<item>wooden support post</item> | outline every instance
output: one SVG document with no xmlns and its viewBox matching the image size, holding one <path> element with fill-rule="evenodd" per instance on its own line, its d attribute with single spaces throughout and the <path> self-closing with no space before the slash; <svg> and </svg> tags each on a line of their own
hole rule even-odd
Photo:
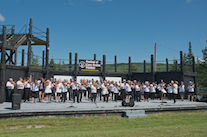
<svg viewBox="0 0 207 137">
<path fill-rule="evenodd" d="M 69 70 L 71 73 L 72 69 L 72 53 L 70 51 L 69 56 Z"/>
<path fill-rule="evenodd" d="M 131 74 L 132 70 L 131 69 L 131 57 L 129 57 L 128 69 L 128 73 Z"/>
<path fill-rule="evenodd" d="M 151 56 L 151 82 L 154 82 L 155 80 L 155 75 L 154 66 L 154 62 L 153 53 Z"/>
<path fill-rule="evenodd" d="M 176 60 L 175 64 L 176 62 L 176 71 L 178 71 L 178 61 Z"/>
<path fill-rule="evenodd" d="M 168 59 L 166 57 L 166 69 L 167 73 L 169 70 L 168 63 Z"/>
<path fill-rule="evenodd" d="M 74 73 L 74 77 L 76 80 L 77 76 L 77 63 L 78 55 L 79 54 L 75 53 L 75 60 Z"/>
<path fill-rule="evenodd" d="M 180 69 L 182 73 L 184 71 L 183 66 L 184 68 L 183 61 L 183 54 L 181 50 L 180 53 Z"/>
<path fill-rule="evenodd" d="M 24 49 L 22 49 L 22 61 L 21 66 L 24 66 Z"/>
<path fill-rule="evenodd" d="M 94 60 L 96 60 L 96 54 L 94 54 Z"/>
<path fill-rule="evenodd" d="M 30 25 L 29 32 L 27 40 L 28 49 L 27 54 L 27 66 L 28 72 L 27 77 L 30 77 L 31 71 L 31 41 L 32 31 L 32 27 L 33 21 L 31 17 L 30 19 Z"/>
<path fill-rule="evenodd" d="M 1 71 L 0 76 L 0 103 L 3 103 L 5 100 L 5 93 L 6 95 L 5 89 L 6 79 L 5 81 L 6 67 L 6 56 L 5 58 L 6 54 L 6 42 L 7 44 L 6 38 L 7 28 L 4 24 L 3 29 L 2 41 L 1 54 L 1 64 L 0 73 Z"/>
<path fill-rule="evenodd" d="M 14 64 L 16 67 L 17 63 L 17 49 L 13 52 L 15 52 L 15 59 Z"/>
<path fill-rule="evenodd" d="M 103 67 L 102 74 L 103 80 L 105 80 L 106 74 L 106 55 L 103 55 Z"/>
<path fill-rule="evenodd" d="M 47 71 L 46 76 L 48 79 L 49 77 L 49 28 L 47 28 L 46 36 L 47 34 L 46 39 L 46 66 L 45 64 L 46 68 L 46 73 Z"/>
<path fill-rule="evenodd" d="M 117 56 L 115 56 L 115 72 L 117 72 Z"/>
<path fill-rule="evenodd" d="M 144 73 L 146 73 L 146 60 L 144 60 Z"/>
<path fill-rule="evenodd" d="M 181 81 L 184 81 L 184 71 L 183 58 L 183 54 L 181 50 L 180 53 L 180 69 L 182 77 L 181 75 Z"/>
<path fill-rule="evenodd" d="M 12 65 L 13 57 L 13 50 L 10 50 L 9 63 L 9 65 Z"/>
<path fill-rule="evenodd" d="M 43 49 L 42 56 L 42 70 L 44 70 L 45 62 L 45 51 Z"/>
</svg>

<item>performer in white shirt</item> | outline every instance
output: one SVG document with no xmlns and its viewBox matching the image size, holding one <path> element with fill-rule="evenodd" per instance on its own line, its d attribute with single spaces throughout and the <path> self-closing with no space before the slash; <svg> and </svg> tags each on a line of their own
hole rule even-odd
<svg viewBox="0 0 207 137">
<path fill-rule="evenodd" d="M 191 98 L 191 102 L 193 102 L 194 96 L 194 92 L 195 84 L 191 81 L 190 80 L 188 87 L 188 100 L 189 102 Z"/>
<path fill-rule="evenodd" d="M 179 92 L 182 102 L 184 100 L 185 90 L 185 86 L 183 81 L 182 81 L 180 86 L 179 87 Z"/>
<path fill-rule="evenodd" d="M 31 83 L 30 78 L 26 78 L 28 79 L 24 82 L 25 87 L 24 85 L 24 102 L 26 102 L 26 100 L 29 101 L 31 90 Z"/>
<path fill-rule="evenodd" d="M 39 83 L 39 102 L 43 102 L 44 96 L 44 87 L 45 81 L 42 77 Z"/>
<path fill-rule="evenodd" d="M 173 97 L 174 96 L 172 90 L 172 84 L 174 83 L 170 83 L 168 84 L 166 90 L 167 88 L 167 96 L 170 101 Z"/>
<path fill-rule="evenodd" d="M 60 102 L 60 98 L 62 89 L 63 89 L 63 85 L 61 79 L 59 79 L 56 86 L 56 102 Z"/>
<path fill-rule="evenodd" d="M 52 85 L 51 85 L 49 80 L 46 81 L 44 87 L 45 85 L 45 91 L 46 99 L 46 103 L 50 103 L 52 91 L 51 89 L 52 87 Z"/>
<path fill-rule="evenodd" d="M 146 81 L 144 86 L 143 84 L 144 96 L 144 101 L 150 102 L 149 101 L 148 97 L 149 98 L 150 85 L 148 81 Z"/>
<path fill-rule="evenodd" d="M 21 99 L 23 99 L 24 87 L 24 83 L 22 82 L 24 82 L 22 78 L 19 78 L 19 79 L 16 84 L 17 86 L 17 93 L 20 94 L 21 94 Z"/>
<path fill-rule="evenodd" d="M 79 103 L 79 90 L 78 92 L 79 88 L 79 85 L 76 80 L 70 85 L 72 85 L 73 95 L 73 101 L 75 104 L 75 96 L 77 96 L 77 103 Z"/>
<path fill-rule="evenodd" d="M 113 85 L 114 90 L 113 88 L 114 94 L 114 101 L 117 102 L 119 91 L 119 86 L 117 82 L 116 81 L 114 87 Z"/>
<path fill-rule="evenodd" d="M 94 81 L 91 86 L 91 90 L 92 98 L 92 103 L 96 103 L 96 99 L 97 91 L 97 87 Z"/>
<path fill-rule="evenodd" d="M 172 88 L 174 96 L 174 103 L 176 103 L 176 99 L 178 94 L 178 83 L 179 82 L 175 81 L 172 86 L 174 88 Z"/>
<path fill-rule="evenodd" d="M 36 103 L 37 101 L 37 99 L 39 91 L 39 85 L 37 79 L 35 79 L 35 81 L 32 85 L 32 102 L 30 103 Z"/>
<path fill-rule="evenodd" d="M 108 98 L 109 92 L 108 93 L 107 82 L 105 80 L 104 82 L 101 86 L 102 92 L 101 93 L 103 97 L 103 102 L 108 102 Z"/>
<path fill-rule="evenodd" d="M 67 84 L 64 80 L 62 83 L 63 87 L 62 85 L 63 89 L 62 87 L 61 91 L 62 94 L 61 103 L 63 102 L 64 104 L 66 100 L 67 89 L 68 90 Z"/>
<path fill-rule="evenodd" d="M 126 80 L 124 79 L 120 86 L 121 90 L 120 89 L 121 93 L 121 98 L 124 99 L 125 99 L 126 95 Z"/>
<path fill-rule="evenodd" d="M 151 85 L 150 83 L 150 91 L 151 99 L 154 100 L 156 91 L 156 89 L 155 91 L 156 87 L 154 81 Z"/>
<path fill-rule="evenodd" d="M 15 84 L 12 78 L 9 78 L 9 82 L 8 80 L 6 84 L 7 90 L 7 97 L 9 102 L 13 101 L 12 100 L 12 96 L 14 92 L 14 86 Z"/>
<path fill-rule="evenodd" d="M 141 102 L 141 91 L 140 84 L 136 83 L 135 86 L 135 97 L 136 95 L 135 100 L 137 100 L 137 102 Z"/>
</svg>

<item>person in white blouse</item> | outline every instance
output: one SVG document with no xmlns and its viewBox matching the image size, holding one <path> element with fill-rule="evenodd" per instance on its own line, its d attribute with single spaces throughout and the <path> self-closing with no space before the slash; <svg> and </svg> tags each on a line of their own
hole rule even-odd
<svg viewBox="0 0 207 137">
<path fill-rule="evenodd" d="M 176 99 L 178 94 L 178 81 L 175 81 L 172 86 L 172 88 L 174 96 L 174 103 L 176 103 Z"/>
<path fill-rule="evenodd" d="M 94 81 L 91 86 L 91 90 L 92 98 L 92 103 L 96 103 L 96 99 L 97 91 L 97 86 Z"/>
<path fill-rule="evenodd" d="M 124 99 L 125 99 L 126 95 L 126 80 L 124 78 L 123 81 L 120 85 L 121 91 L 120 89 L 121 93 L 121 98 Z"/>
<path fill-rule="evenodd" d="M 173 83 L 170 83 L 168 84 L 166 90 L 167 88 L 167 96 L 170 101 L 173 97 L 172 86 Z"/>
<path fill-rule="evenodd" d="M 190 80 L 188 87 L 188 101 L 192 100 L 190 101 L 193 102 L 194 98 L 194 92 L 195 84 L 191 81 Z"/>
<path fill-rule="evenodd" d="M 103 97 L 103 102 L 108 102 L 108 98 L 109 92 L 108 93 L 107 82 L 105 80 L 104 82 L 101 86 L 102 92 L 101 93 Z"/>
<path fill-rule="evenodd" d="M 23 99 L 24 87 L 24 83 L 22 82 L 24 82 L 22 78 L 19 78 L 19 79 L 16 84 L 17 86 L 17 93 L 20 94 L 21 94 L 21 99 Z"/>
<path fill-rule="evenodd" d="M 36 103 L 37 101 L 37 99 L 39 91 L 39 85 L 37 80 L 36 78 L 34 83 L 32 83 L 32 102 L 30 103 Z"/>
<path fill-rule="evenodd" d="M 137 100 L 137 102 L 141 102 L 141 90 L 140 85 L 141 84 L 137 83 L 135 85 L 135 100 Z"/>
<path fill-rule="evenodd" d="M 51 87 L 52 89 L 52 85 L 51 85 L 49 80 L 47 80 L 44 85 L 45 87 L 46 103 L 50 103 L 52 91 Z"/>
<path fill-rule="evenodd" d="M 184 100 L 185 90 L 185 86 L 183 81 L 182 81 L 180 86 L 179 87 L 179 92 L 182 102 Z"/>
<path fill-rule="evenodd" d="M 144 101 L 150 102 L 149 101 L 148 97 L 149 98 L 150 85 L 151 84 L 147 81 L 146 81 L 144 86 L 143 84 L 144 96 Z"/>
<path fill-rule="evenodd" d="M 27 99 L 29 101 L 31 90 L 31 83 L 30 78 L 26 78 L 28 79 L 24 82 L 25 87 L 24 85 L 24 101 L 25 103 Z"/>
<path fill-rule="evenodd" d="M 62 87 L 61 92 L 62 94 L 61 103 L 63 102 L 64 104 L 66 100 L 66 96 L 68 88 L 67 84 L 64 80 L 62 83 Z"/>
<path fill-rule="evenodd" d="M 113 85 L 114 90 L 113 88 L 114 94 L 114 101 L 117 102 L 119 91 L 119 87 L 117 82 L 116 81 L 114 87 Z"/>
<path fill-rule="evenodd" d="M 156 91 L 156 89 L 155 91 L 156 87 L 154 81 L 151 85 L 150 83 L 150 91 L 151 99 L 154 100 Z"/>
<path fill-rule="evenodd" d="M 81 102 L 79 100 L 79 82 L 78 84 L 76 80 L 73 80 L 75 81 L 71 84 L 73 92 L 73 101 L 75 104 L 75 96 L 77 96 L 77 103 Z"/>
<path fill-rule="evenodd" d="M 56 102 L 60 102 L 60 98 L 62 89 L 63 89 L 63 85 L 61 79 L 59 79 L 56 86 Z"/>
<path fill-rule="evenodd" d="M 14 86 L 15 84 L 12 78 L 9 78 L 9 82 L 8 80 L 6 84 L 7 90 L 7 98 L 10 103 L 12 100 L 12 95 L 14 92 Z"/>
</svg>

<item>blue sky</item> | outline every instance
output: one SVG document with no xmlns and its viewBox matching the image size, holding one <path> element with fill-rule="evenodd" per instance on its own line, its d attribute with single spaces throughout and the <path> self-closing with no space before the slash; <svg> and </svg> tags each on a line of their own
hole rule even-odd
<svg viewBox="0 0 207 137">
<path fill-rule="evenodd" d="M 107 63 L 114 63 L 114 56 L 117 55 L 117 63 L 128 62 L 128 57 L 131 56 L 133 62 L 143 62 L 143 60 L 150 61 L 150 55 L 154 53 L 154 46 L 156 42 L 158 44 L 157 57 L 158 62 L 167 59 L 179 59 L 179 51 L 188 52 L 188 44 L 191 40 L 193 53 L 195 56 L 202 57 L 202 49 L 206 48 L 207 24 L 207 0 L 32 0 L 0 0 L 0 25 L 6 25 L 10 24 L 15 25 L 15 31 L 17 34 L 26 23 L 28 27 L 30 18 L 33 18 L 33 25 L 38 28 L 44 31 L 48 28 L 50 29 L 50 58 L 61 59 L 69 59 L 69 52 L 72 52 L 73 58 L 76 52 L 79 59 L 93 59 L 94 54 L 96 54 L 98 60 L 102 60 L 102 56 L 106 54 Z M 46 48 L 43 46 L 32 47 L 36 55 L 42 56 L 42 51 Z M 27 48 L 23 45 L 19 50 L 20 52 L 22 48 Z M 21 58 L 20 54 L 17 58 Z"/>
</svg>

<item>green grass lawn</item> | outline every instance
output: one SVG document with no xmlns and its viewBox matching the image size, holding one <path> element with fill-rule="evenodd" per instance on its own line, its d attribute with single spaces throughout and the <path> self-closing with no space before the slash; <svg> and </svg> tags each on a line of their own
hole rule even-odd
<svg viewBox="0 0 207 137">
<path fill-rule="evenodd" d="M 150 136 L 154 137 L 169 136 L 189 136 L 207 136 L 207 112 L 194 112 L 190 113 L 173 113 L 155 114 L 151 114 L 144 118 L 135 118 L 131 119 L 125 118 L 119 116 L 101 117 L 86 117 L 76 118 L 72 117 L 62 118 L 45 118 L 23 119 L 12 119 L 0 120 L 0 136 L 6 137 L 9 136 L 17 137 L 18 136 L 34 136 L 39 137 L 43 136 L 46 137 L 69 136 L 96 136 L 115 136 L 119 137 L 122 136 L 126 137 L 137 136 Z M 35 124 L 37 126 L 39 125 L 46 126 L 41 128 L 35 128 Z M 27 128 L 27 126 L 32 126 L 31 128 Z"/>
</svg>

